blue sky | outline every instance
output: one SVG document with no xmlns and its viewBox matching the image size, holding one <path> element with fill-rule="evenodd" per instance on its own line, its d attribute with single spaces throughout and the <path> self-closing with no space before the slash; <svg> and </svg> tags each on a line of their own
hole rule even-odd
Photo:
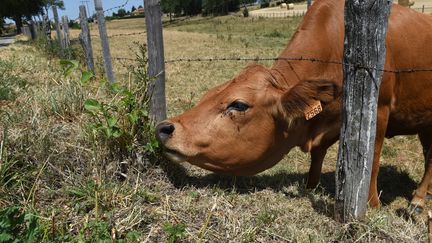
<svg viewBox="0 0 432 243">
<path fill-rule="evenodd" d="M 83 4 L 82 3 L 82 0 L 64 0 L 65 6 L 65 10 L 59 10 L 59 14 L 60 16 L 67 15 L 70 19 L 74 19 L 78 18 L 79 14 L 79 5 Z M 118 6 L 125 4 L 127 1 L 127 3 L 124 8 L 128 11 L 130 11 L 132 7 L 133 6 L 138 7 L 139 5 L 144 6 L 144 0 L 102 0 L 103 8 L 106 9 L 112 8 Z M 88 11 L 91 15 L 94 11 L 94 0 L 85 0 L 83 1 L 88 1 L 87 6 L 88 4 Z M 115 10 L 105 13 L 106 16 L 111 16 L 113 11 L 117 12 L 118 10 L 119 9 L 115 9 Z M 52 17 L 52 11 L 50 11 L 49 15 L 51 19 Z M 85 2 L 84 5 L 86 5 Z"/>
</svg>

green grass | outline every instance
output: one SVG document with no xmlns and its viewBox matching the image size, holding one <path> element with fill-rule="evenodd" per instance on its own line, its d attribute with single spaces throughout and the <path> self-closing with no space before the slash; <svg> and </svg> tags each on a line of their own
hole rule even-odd
<svg viewBox="0 0 432 243">
<path fill-rule="evenodd" d="M 214 35 L 218 38 L 225 40 L 229 43 L 241 43 L 247 47 L 253 46 L 255 48 L 273 48 L 280 49 L 284 47 L 287 41 L 293 33 L 301 20 L 301 17 L 291 18 L 274 19 L 256 18 L 245 18 L 233 16 L 216 17 L 205 18 L 182 22 L 177 26 L 168 26 L 168 29 L 174 29 L 179 31 L 210 34 Z"/>
</svg>

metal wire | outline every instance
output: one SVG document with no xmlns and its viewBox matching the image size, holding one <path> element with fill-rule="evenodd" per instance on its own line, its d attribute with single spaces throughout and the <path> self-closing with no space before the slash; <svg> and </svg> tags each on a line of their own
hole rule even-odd
<svg viewBox="0 0 432 243">
<path fill-rule="evenodd" d="M 384 69 L 356 64 L 348 63 L 344 63 L 343 61 L 335 60 L 324 60 L 315 58 L 307 57 L 209 57 L 204 58 L 180 58 L 168 60 L 165 61 L 166 64 L 186 62 L 212 62 L 235 61 L 252 61 L 256 62 L 265 61 L 276 61 L 280 60 L 291 61 L 316 62 L 317 63 L 339 65 L 349 66 L 356 69 L 365 69 L 371 71 L 380 71 L 388 73 L 394 73 L 398 74 L 403 73 L 426 72 L 432 72 L 432 68 L 409 68 L 394 70 Z M 162 25 L 165 27 L 183 22 L 188 20 L 192 18 L 192 15 L 184 18 L 172 21 L 166 22 Z M 146 31 L 137 32 L 124 34 L 117 34 L 109 36 L 108 38 L 141 35 L 146 33 Z M 137 60 L 133 58 L 123 57 L 112 57 L 112 60 L 121 61 L 128 61 L 133 62 Z M 115 9 L 123 8 L 128 4 L 129 0 L 125 0 L 127 1 L 123 4 L 106 10 L 103 12 L 111 11 Z M 218 5 L 213 7 L 212 9 L 216 9 L 221 7 L 227 2 L 223 2 Z M 97 35 L 91 35 L 94 37 L 100 37 Z M 228 0 L 233 1 L 235 0 Z"/>
<path fill-rule="evenodd" d="M 338 65 L 344 65 L 349 66 L 356 69 L 364 69 L 369 70 L 380 71 L 388 73 L 394 73 L 398 74 L 403 73 L 426 72 L 432 72 L 432 68 L 408 68 L 395 70 L 385 69 L 381 69 L 376 67 L 372 67 L 361 65 L 356 64 L 346 63 L 342 61 L 332 60 L 324 60 L 315 58 L 301 57 L 213 57 L 209 58 L 182 58 L 167 60 L 164 62 L 167 64 L 186 62 L 212 62 L 235 61 L 243 61 L 241 62 L 250 61 L 258 62 L 263 61 L 276 61 L 280 60 L 285 61 L 298 61 L 327 64 Z M 111 57 L 115 60 L 128 61 L 134 62 L 136 59 L 124 57 Z"/>
<path fill-rule="evenodd" d="M 109 11 L 111 11 L 117 9 L 123 8 L 128 4 L 129 0 L 126 0 L 126 2 L 124 4 L 114 7 L 104 10 L 103 13 L 105 13 Z"/>
</svg>

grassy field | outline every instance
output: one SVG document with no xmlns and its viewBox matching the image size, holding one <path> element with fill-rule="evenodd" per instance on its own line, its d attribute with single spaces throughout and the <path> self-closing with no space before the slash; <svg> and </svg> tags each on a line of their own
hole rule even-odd
<svg viewBox="0 0 432 243">
<path fill-rule="evenodd" d="M 189 165 L 173 165 L 151 154 L 151 150 L 135 139 L 128 148 L 127 156 L 119 157 L 110 140 L 95 135 L 93 128 L 96 121 L 83 106 L 89 98 L 118 104 L 119 95 L 106 90 L 98 77 L 89 84 L 81 84 L 79 70 L 65 77 L 59 61 L 26 42 L 18 42 L 0 52 L 0 121 L 2 148 L 0 154 L 0 210 L 17 206 L 19 211 L 2 211 L 0 222 L 10 221 L 6 229 L 26 237 L 34 231 L 37 241 L 136 242 L 286 242 L 375 241 L 418 242 L 427 240 L 426 215 L 411 217 L 404 211 L 423 171 L 423 164 L 420 145 L 415 137 L 399 137 L 386 141 L 381 160 L 382 164 L 379 182 L 383 206 L 376 210 L 369 209 L 365 221 L 342 224 L 333 221 L 334 187 L 334 170 L 338 146 L 333 146 L 326 157 L 320 186 L 314 190 L 306 190 L 304 186 L 309 164 L 309 156 L 295 149 L 273 168 L 254 177 L 234 177 L 217 175 Z M 228 16 L 213 18 L 196 18 L 168 26 L 164 31 L 166 59 L 188 58 L 257 56 L 274 57 L 283 49 L 301 19 L 250 19 Z M 193 106 L 207 89 L 231 78 L 249 63 L 243 62 L 203 62 L 181 63 L 167 64 L 167 95 L 169 116 L 176 115 Z M 134 42 L 145 42 L 145 34 L 110 38 L 112 56 L 133 58 L 139 49 Z M 108 22 L 109 35 L 134 33 L 145 30 L 141 19 Z M 117 81 L 133 90 L 133 80 L 137 75 L 127 63 L 116 61 L 114 65 Z M 26 214 L 25 220 L 10 220 L 5 215 L 18 215 Z M 93 41 L 96 56 L 100 56 L 100 45 L 94 36 Z"/>
</svg>

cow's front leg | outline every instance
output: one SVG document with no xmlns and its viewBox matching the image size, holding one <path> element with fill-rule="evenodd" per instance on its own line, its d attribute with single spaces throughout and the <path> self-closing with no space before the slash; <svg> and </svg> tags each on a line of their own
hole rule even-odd
<svg viewBox="0 0 432 243">
<path fill-rule="evenodd" d="M 427 170 L 428 164 L 428 153 L 429 149 L 432 145 L 432 132 L 423 132 L 418 134 L 423 150 L 424 159 L 425 167 L 425 171 Z M 431 200 L 432 198 L 432 181 L 430 181 L 429 184 L 427 193 L 426 198 L 427 200 Z"/>
<path fill-rule="evenodd" d="M 411 201 L 411 207 L 413 210 L 414 208 L 417 213 L 421 213 L 422 212 L 425 205 L 425 198 L 428 191 L 428 188 L 432 178 L 432 145 L 431 145 L 428 150 L 425 163 L 425 169 L 423 177 L 421 182 L 418 187 L 415 191 L 413 197 Z"/>
<path fill-rule="evenodd" d="M 317 147 L 316 148 L 312 148 L 311 153 L 311 165 L 309 171 L 306 187 L 306 188 L 311 189 L 316 188 L 320 180 L 320 177 L 322 168 L 322 164 L 325 156 L 327 152 L 327 148 Z"/>
<path fill-rule="evenodd" d="M 379 171 L 380 161 L 380 156 L 385 136 L 388 123 L 389 111 L 388 107 L 383 107 L 378 109 L 377 120 L 377 126 L 375 142 L 374 155 L 372 167 L 371 178 L 369 190 L 368 201 L 370 207 L 376 208 L 380 206 L 380 202 L 378 193 L 377 184 L 377 180 Z"/>
</svg>

